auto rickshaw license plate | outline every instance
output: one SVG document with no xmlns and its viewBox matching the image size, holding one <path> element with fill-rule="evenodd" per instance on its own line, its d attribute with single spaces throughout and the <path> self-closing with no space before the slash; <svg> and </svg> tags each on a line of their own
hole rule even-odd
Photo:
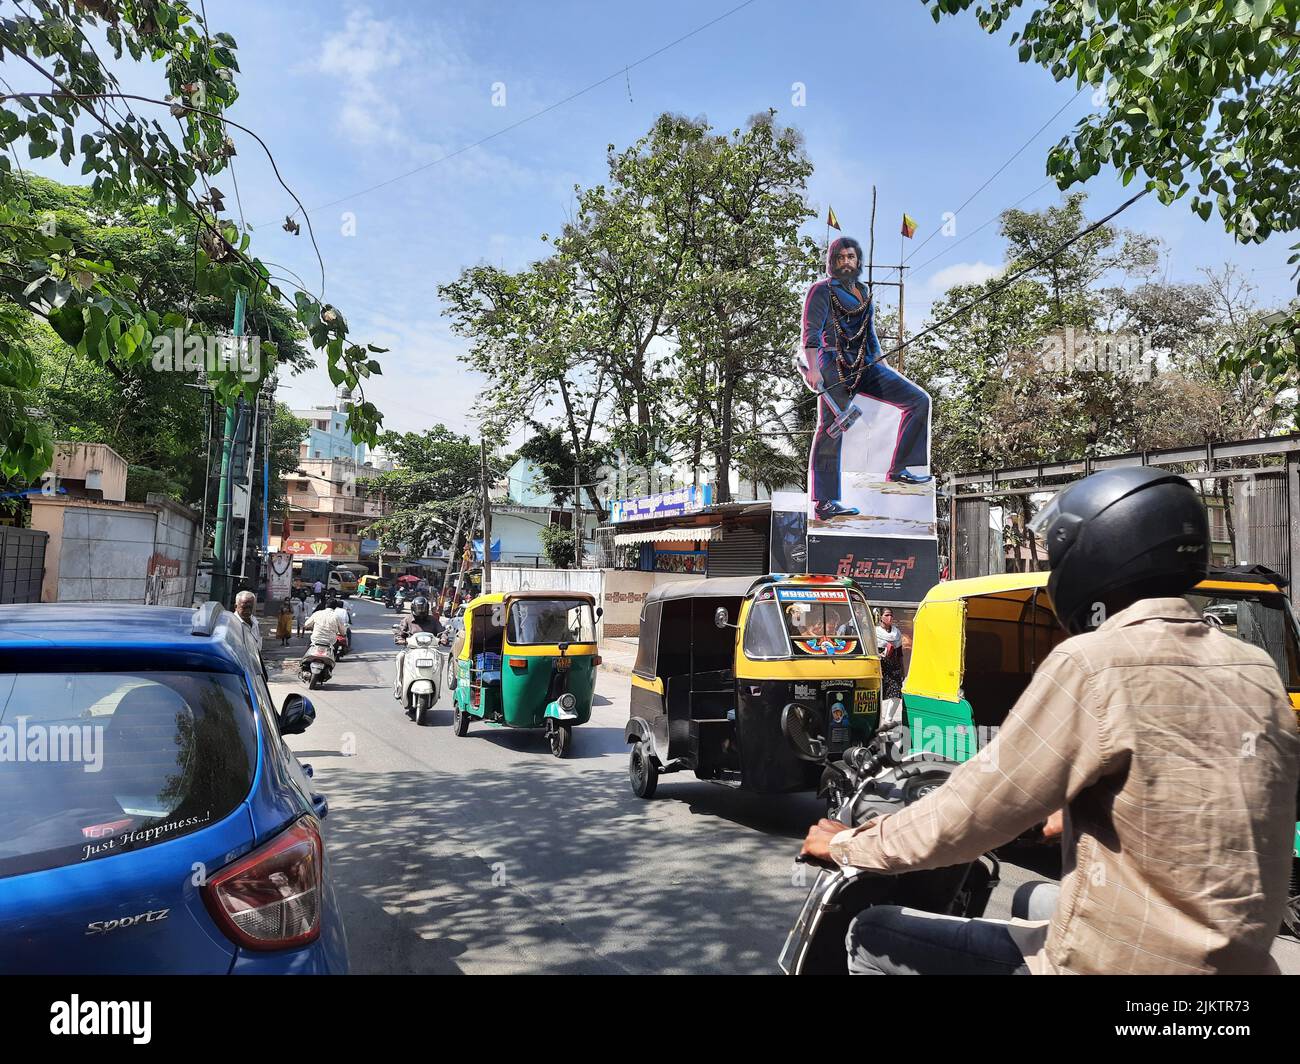
<svg viewBox="0 0 1300 1064">
<path fill-rule="evenodd" d="M 565 671 L 570 669 L 571 665 L 571 659 L 564 657 L 558 657 L 555 661 L 555 667 L 557 671 Z"/>
<path fill-rule="evenodd" d="M 861 688 L 854 691 L 853 716 L 877 714 L 879 708 L 878 692 L 868 688 Z"/>
</svg>

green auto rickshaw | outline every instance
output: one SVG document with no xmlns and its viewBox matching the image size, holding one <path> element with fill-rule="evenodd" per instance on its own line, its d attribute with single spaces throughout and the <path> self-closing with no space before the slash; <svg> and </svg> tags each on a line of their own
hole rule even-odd
<svg viewBox="0 0 1300 1064">
<path fill-rule="evenodd" d="M 368 574 L 361 577 L 358 582 L 357 593 L 359 597 L 381 600 L 387 585 L 387 581 L 380 577 L 372 574 Z"/>
<path fill-rule="evenodd" d="M 563 758 L 572 745 L 572 728 L 590 720 L 599 657 L 594 624 L 602 611 L 595 608 L 592 594 L 559 590 L 497 593 L 478 596 L 468 603 L 463 618 L 464 626 L 452 651 L 455 663 L 452 693 L 454 735 L 465 736 L 472 718 L 504 728 L 545 729 L 552 754 Z"/>
</svg>

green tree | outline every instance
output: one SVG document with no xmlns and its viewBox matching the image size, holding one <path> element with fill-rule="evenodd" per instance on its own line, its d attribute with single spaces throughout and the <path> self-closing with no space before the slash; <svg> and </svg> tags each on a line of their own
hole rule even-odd
<svg viewBox="0 0 1300 1064">
<path fill-rule="evenodd" d="M 779 400 L 797 393 L 789 362 L 799 322 L 799 287 L 814 276 L 817 248 L 797 231 L 811 214 L 803 196 L 810 165 L 795 131 L 777 126 L 768 112 L 729 134 L 716 134 L 705 121 L 663 114 L 637 143 L 622 151 L 608 149 L 609 182 L 579 192 L 576 215 L 555 240 L 556 254 L 515 275 L 484 265 L 471 267 L 439 290 L 456 331 L 471 342 L 464 359 L 490 380 L 484 395 L 485 424 L 517 424 L 558 406 L 566 444 L 585 472 L 600 463 L 599 443 L 623 452 L 630 466 L 645 468 L 671 459 L 713 464 L 722 501 L 733 463 L 771 469 L 781 450 L 754 438 L 736 454 L 742 427 L 771 419 Z M 594 489 L 589 489 L 589 504 L 602 508 Z"/>
<path fill-rule="evenodd" d="M 572 529 L 566 528 L 559 524 L 548 524 L 539 530 L 538 537 L 548 562 L 555 568 L 572 568 L 576 555 L 574 535 Z"/>
<path fill-rule="evenodd" d="M 205 456 L 195 434 L 205 423 L 205 401 L 201 375 L 193 372 L 155 372 L 149 364 L 82 358 L 34 314 L 21 329 L 21 342 L 36 360 L 39 382 L 27 398 L 53 439 L 109 444 L 128 462 L 127 499 L 140 502 L 150 492 L 160 492 L 195 507 L 202 503 Z M 40 211 L 53 214 L 61 231 L 73 234 L 77 244 L 141 279 L 138 302 L 147 311 L 188 305 L 192 319 L 215 331 L 230 321 L 231 309 L 218 297 L 196 297 L 192 287 L 192 263 L 186 237 L 149 209 L 136 208 L 108 216 L 99 211 L 87 189 L 66 186 L 34 176 L 28 179 L 33 202 Z M 280 369 L 294 371 L 313 363 L 302 344 L 303 333 L 283 305 L 264 302 L 251 311 L 250 327 L 273 342 L 281 354 Z M 272 495 L 280 492 L 278 477 L 272 481 Z M 292 439 L 295 464 L 299 439 Z"/>
<path fill-rule="evenodd" d="M 936 21 L 976 5 L 979 23 L 992 34 L 1029 9 L 1022 28 L 1011 33 L 1021 61 L 1041 64 L 1057 79 L 1095 86 L 1098 111 L 1081 120 L 1072 137 L 1063 138 L 1048 154 L 1047 169 L 1062 189 L 1089 179 L 1110 163 L 1128 184 L 1139 172 L 1164 204 L 1190 195 L 1190 208 L 1205 221 L 1217 211 L 1227 231 L 1243 242 L 1261 242 L 1273 233 L 1300 229 L 1300 5 L 1291 0 L 1022 0 L 926 0 Z M 1285 311 L 1265 316 L 1220 351 L 1225 370 L 1265 381 L 1279 391 L 1295 385 L 1300 364 L 1300 300 Z M 1300 263 L 1300 243 L 1288 261 Z"/>
<path fill-rule="evenodd" d="M 459 515 L 474 516 L 480 491 L 480 444 L 439 424 L 424 432 L 386 433 L 381 441 L 399 467 L 366 481 L 370 494 L 383 496 L 391 510 L 387 516 L 372 524 L 366 532 L 377 537 L 383 550 L 394 550 L 403 542 L 415 551 L 423 551 L 429 544 L 450 548 Z M 496 479 L 510 466 L 506 459 L 489 459 L 489 478 Z"/>
<path fill-rule="evenodd" d="M 151 286 L 165 271 L 145 275 L 113 258 L 106 246 L 80 242 L 77 228 L 61 229 L 59 213 L 41 204 L 46 189 L 23 171 L 20 148 L 33 160 L 57 155 L 66 166 L 80 157 L 82 174 L 90 178 L 87 203 L 106 219 L 125 218 L 146 208 L 187 240 L 192 296 L 231 306 L 236 289 L 246 292 L 253 308 L 284 297 L 269 266 L 250 255 L 251 233 L 227 217 L 223 193 L 213 182 L 230 168 L 236 145 L 230 131 L 242 128 L 224 113 L 237 100 L 235 42 L 227 33 L 211 33 L 205 19 L 185 3 L 168 0 L 100 0 L 72 5 L 51 0 L 27 0 L 19 17 L 0 17 L 0 50 L 11 67 L 35 78 L 35 89 L 0 95 L 0 476 L 32 481 L 49 466 L 53 441 L 31 402 L 41 380 L 39 355 L 23 343 L 30 315 L 46 320 L 60 338 L 86 360 L 126 367 L 150 365 L 154 338 L 176 328 L 199 334 L 211 332 L 187 300 L 171 305 L 151 300 Z M 381 368 L 371 355 L 381 350 L 350 342 L 343 313 L 300 289 L 286 302 L 315 349 L 325 353 L 327 369 L 335 385 L 347 384 L 360 397 L 349 409 L 349 425 L 356 438 L 375 442 L 381 415 L 362 393 L 364 379 Z M 156 97 L 125 93 L 96 48 L 105 41 L 115 60 L 161 61 L 166 84 Z M 233 369 L 216 374 L 213 383 L 223 403 L 254 396 L 279 353 L 268 342 L 258 380 L 245 380 Z M 169 110 L 180 131 L 173 136 L 155 116 Z"/>
</svg>

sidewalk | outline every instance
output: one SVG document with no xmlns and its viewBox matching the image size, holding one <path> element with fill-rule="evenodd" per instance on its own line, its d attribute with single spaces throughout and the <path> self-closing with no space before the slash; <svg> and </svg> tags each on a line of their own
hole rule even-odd
<svg viewBox="0 0 1300 1064">
<path fill-rule="evenodd" d="M 599 651 L 601 658 L 601 668 L 607 671 L 623 674 L 630 674 L 637 658 L 639 640 L 634 637 L 606 637 L 599 643 Z"/>
<path fill-rule="evenodd" d="M 259 616 L 255 618 L 259 623 L 262 636 L 262 651 L 261 656 L 269 677 L 273 680 L 280 679 L 279 673 L 286 671 L 294 675 L 283 677 L 285 681 L 296 678 L 296 670 L 309 642 L 309 633 L 305 633 L 301 636 L 292 635 L 288 647 L 282 647 L 275 635 L 277 615 Z"/>
</svg>

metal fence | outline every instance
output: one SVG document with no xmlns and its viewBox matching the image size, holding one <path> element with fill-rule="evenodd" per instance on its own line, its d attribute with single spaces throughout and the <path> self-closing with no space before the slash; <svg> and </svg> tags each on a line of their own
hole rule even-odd
<svg viewBox="0 0 1300 1064">
<path fill-rule="evenodd" d="M 1214 485 L 1229 481 L 1230 531 L 1231 562 L 1265 565 L 1292 581 L 1289 591 L 1293 602 L 1300 602 L 1300 471 L 1300 432 L 1289 435 L 1247 441 L 1209 442 L 1203 445 L 967 473 L 952 476 L 949 487 L 950 547 L 953 577 L 961 578 L 999 573 L 1031 564 L 992 521 L 995 506 L 1015 509 L 1020 496 L 1053 493 L 1072 481 L 1102 469 L 1134 465 L 1156 466 L 1169 469 L 1189 479 Z M 1045 550 L 1039 545 L 1040 561 L 1045 561 Z"/>
<path fill-rule="evenodd" d="M 0 525 L 0 604 L 38 602 L 40 599 L 48 532 Z"/>
</svg>

